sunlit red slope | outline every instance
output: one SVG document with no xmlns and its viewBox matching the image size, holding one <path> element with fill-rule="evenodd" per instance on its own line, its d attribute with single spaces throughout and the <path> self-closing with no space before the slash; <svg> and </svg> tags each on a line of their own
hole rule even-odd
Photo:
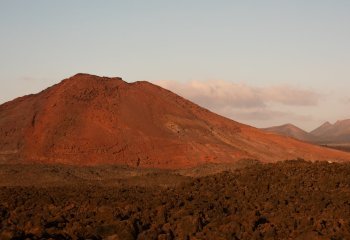
<svg viewBox="0 0 350 240">
<path fill-rule="evenodd" d="M 240 159 L 257 159 L 263 161 L 275 161 L 288 159 L 303 158 L 309 160 L 350 160 L 350 154 L 315 146 L 253 128 L 217 115 L 167 90 L 147 82 L 126 83 L 119 78 L 110 78 L 94 76 L 86 74 L 78 74 L 37 94 L 16 99 L 0 106 L 0 162 L 29 162 L 62 163 L 82 165 L 99 164 L 124 164 L 143 167 L 180 168 L 198 165 L 209 162 L 223 163 L 236 161 Z"/>
</svg>

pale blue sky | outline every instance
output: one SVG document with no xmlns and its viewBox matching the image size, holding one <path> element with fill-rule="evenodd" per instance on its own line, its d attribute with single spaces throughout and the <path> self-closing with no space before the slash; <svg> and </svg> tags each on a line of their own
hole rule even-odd
<svg viewBox="0 0 350 240">
<path fill-rule="evenodd" d="M 350 118 L 350 97 L 348 93 L 350 86 L 350 1 L 335 0 L 283 1 L 220 1 L 188 0 L 168 1 L 164 0 L 152 1 L 116 1 L 62 0 L 58 1 L 36 0 L 0 0 L 0 103 L 22 95 L 34 93 L 78 72 L 109 76 L 121 76 L 127 81 L 147 80 L 155 82 L 166 81 L 173 91 L 190 98 L 215 111 L 237 120 L 260 127 L 291 122 L 310 130 L 326 120 L 334 121 L 338 119 Z M 232 84 L 228 89 L 246 101 L 247 95 L 237 94 L 237 86 L 244 86 L 249 96 L 264 102 L 263 107 L 259 105 L 243 108 L 239 100 L 227 96 L 230 92 L 221 92 L 214 94 L 220 105 L 206 104 L 214 96 L 205 97 L 201 91 L 195 96 L 189 94 L 187 90 L 202 91 L 193 87 L 194 81 L 209 85 L 211 89 L 220 89 L 228 83 Z M 279 95 L 294 97 L 303 98 L 303 94 L 310 94 L 314 101 L 305 98 L 305 105 L 284 99 Z M 222 100 L 222 93 L 227 97 Z M 252 93 L 246 89 L 253 89 Z"/>
</svg>

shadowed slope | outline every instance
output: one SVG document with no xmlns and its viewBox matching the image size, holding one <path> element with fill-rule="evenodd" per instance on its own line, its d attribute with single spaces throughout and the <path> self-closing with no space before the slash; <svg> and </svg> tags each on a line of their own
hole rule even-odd
<svg viewBox="0 0 350 240">
<path fill-rule="evenodd" d="M 126 83 L 119 78 L 98 77 L 86 74 L 78 74 L 38 94 L 26 96 L 4 104 L 0 106 L 0 161 L 5 162 L 25 162 L 62 163 L 83 165 L 100 164 L 124 164 L 143 167 L 178 168 L 196 166 L 205 163 L 225 163 L 234 162 L 240 159 L 258 159 L 262 161 L 274 161 L 301 157 L 308 160 L 350 160 L 349 154 L 304 143 L 288 138 L 264 132 L 217 115 L 167 90 L 147 82 Z"/>
</svg>

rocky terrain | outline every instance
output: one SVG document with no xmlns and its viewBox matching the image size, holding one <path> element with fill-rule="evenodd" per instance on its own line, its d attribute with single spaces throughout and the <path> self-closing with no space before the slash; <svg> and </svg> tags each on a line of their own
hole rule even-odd
<svg viewBox="0 0 350 240">
<path fill-rule="evenodd" d="M 176 239 L 350 239 L 350 164 L 320 162 L 312 163 L 300 160 L 266 164 L 253 163 L 245 167 L 202 177 L 193 177 L 185 176 L 178 172 L 158 172 L 151 170 L 142 173 L 134 169 L 101 169 L 87 168 L 81 170 L 51 166 L 25 166 L 23 172 L 28 168 L 37 168 L 36 173 L 46 172 L 47 178 L 53 170 L 52 176 L 61 176 L 68 179 L 63 183 L 51 181 L 50 185 L 43 185 L 39 182 L 33 182 L 18 180 L 19 175 L 14 174 L 11 180 L 11 166 L 1 166 L 0 209 L 0 239 Z M 112 180 L 111 184 L 100 184 L 84 179 L 91 174 L 105 176 L 105 180 Z M 107 174 L 109 170 L 113 175 L 120 171 L 119 179 L 129 180 L 115 184 L 116 177 Z M 9 178 L 6 184 L 1 180 L 5 177 Z M 196 172 L 188 170 L 186 174 Z M 65 176 L 70 170 L 70 176 Z M 140 180 L 133 180 L 135 176 Z"/>
</svg>

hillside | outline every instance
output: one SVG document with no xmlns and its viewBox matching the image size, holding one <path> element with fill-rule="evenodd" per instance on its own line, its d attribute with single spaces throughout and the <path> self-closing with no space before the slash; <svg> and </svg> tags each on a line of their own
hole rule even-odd
<svg viewBox="0 0 350 240">
<path fill-rule="evenodd" d="M 39 93 L 19 98 L 0 106 L 0 163 L 23 163 L 32 162 L 83 165 L 117 164 L 141 167 L 170 168 L 184 168 L 209 163 L 233 163 L 241 159 L 255 159 L 268 162 L 290 159 L 303 158 L 309 160 L 321 160 L 346 161 L 350 160 L 350 154 L 316 146 L 262 131 L 215 114 L 165 89 L 147 82 L 128 83 L 119 78 L 100 77 L 87 74 L 78 74 Z"/>
</svg>

